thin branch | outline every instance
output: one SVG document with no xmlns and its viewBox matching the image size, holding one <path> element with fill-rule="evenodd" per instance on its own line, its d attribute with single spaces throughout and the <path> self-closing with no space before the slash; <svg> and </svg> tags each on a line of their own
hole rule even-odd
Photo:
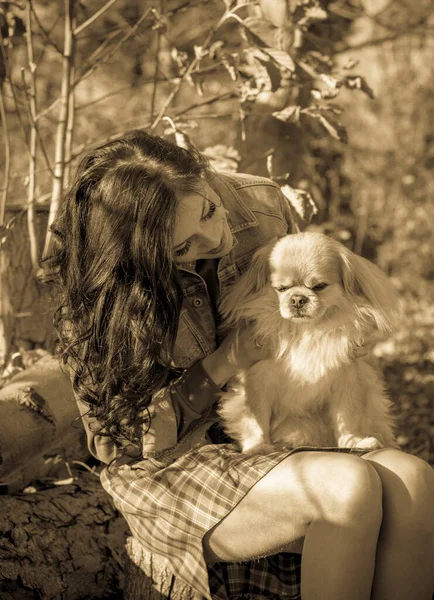
<svg viewBox="0 0 434 600">
<path fill-rule="evenodd" d="M 209 33 L 202 47 L 201 52 L 196 55 L 180 78 L 177 84 L 169 95 L 159 113 L 150 128 L 151 130 L 155 129 L 165 115 L 166 111 L 178 93 L 182 85 L 188 76 L 190 76 L 202 58 L 203 53 L 209 45 L 215 33 L 228 18 L 232 14 L 230 11 L 225 13 Z"/>
<path fill-rule="evenodd" d="M 10 181 L 10 162 L 11 164 L 10 137 L 9 128 L 3 93 L 3 86 L 0 80 L 0 116 L 3 127 L 4 147 L 5 158 L 4 163 L 4 182 L 0 199 L 0 229 L 3 229 L 6 209 L 6 205 Z M 6 50 L 4 44 L 3 36 L 1 32 L 1 26 L 0 28 L 0 40 L 2 59 L 6 70 L 7 68 L 7 63 L 8 59 Z"/>
<path fill-rule="evenodd" d="M 109 0 L 105 5 L 84 22 L 73 30 L 73 35 L 76 36 L 91 24 L 97 19 L 113 5 L 117 0 Z"/>
<path fill-rule="evenodd" d="M 152 12 L 153 8 L 148 8 L 137 21 L 130 29 L 114 47 L 105 55 L 100 59 L 95 62 L 81 75 L 77 79 L 72 86 L 76 87 L 79 83 L 90 75 L 101 64 L 108 61 L 120 48 L 137 30 L 141 24 L 149 15 Z"/>
<path fill-rule="evenodd" d="M 216 102 L 225 100 L 236 97 L 238 94 L 234 91 L 230 91 L 217 95 L 216 95 L 206 100 L 201 101 L 193 104 L 184 109 L 174 110 L 174 116 L 177 117 L 181 116 L 187 113 L 196 108 L 215 103 Z"/>
<path fill-rule="evenodd" d="M 31 15 L 31 2 L 28 2 L 26 9 L 26 43 L 30 77 L 29 108 L 31 119 L 31 123 L 29 149 L 29 177 L 27 201 L 27 225 L 29 238 L 31 263 L 35 274 L 38 269 L 38 243 L 35 224 L 35 201 L 36 179 L 37 151 L 37 135 L 35 118 L 37 113 L 36 88 L 36 66 L 34 62 L 34 56 Z M 25 89 L 26 85 L 24 75 L 24 70 L 22 70 L 23 82 Z"/>
<path fill-rule="evenodd" d="M 133 88 L 136 88 L 154 83 L 155 77 L 142 80 L 139 84 L 135 85 L 130 84 L 126 86 L 123 86 L 86 103 L 76 106 L 76 110 L 84 110 L 115 95 L 122 93 Z M 216 65 L 211 65 L 195 71 L 198 74 L 214 72 L 226 72 L 225 68 L 221 66 L 222 62 L 216 62 Z M 164 82 L 169 83 L 178 82 L 180 76 L 169 77 L 163 73 L 160 67 L 159 72 L 163 75 L 157 78 L 157 83 Z"/>
<path fill-rule="evenodd" d="M 0 200 L 0 230 L 2 230 L 4 226 L 5 212 L 10 180 L 10 137 L 4 100 L 2 87 L 0 84 L 0 116 L 3 127 L 4 149 L 4 154 L 5 158 L 4 163 L 4 182 L 2 190 L 2 194 Z"/>
<path fill-rule="evenodd" d="M 69 183 L 71 168 L 71 161 L 75 116 L 75 90 L 73 86 L 73 82 L 75 78 L 75 66 L 73 61 L 71 66 L 70 75 L 70 90 L 69 97 L 68 116 L 65 139 L 65 160 L 64 181 L 64 185 Z M 74 31 L 76 24 L 76 15 L 73 13 L 72 24 L 72 28 Z"/>
<path fill-rule="evenodd" d="M 347 45 L 346 47 L 340 48 L 331 54 L 335 56 L 343 53 L 370 47 L 380 46 L 386 42 L 394 41 L 400 38 L 408 35 L 412 35 L 416 33 L 429 34 L 433 35 L 434 31 L 430 26 L 422 27 L 419 25 L 415 26 L 411 26 L 406 29 L 394 32 L 393 34 L 372 40 L 367 40 L 367 41 L 352 45 Z"/>
<path fill-rule="evenodd" d="M 74 42 L 73 29 L 73 19 L 75 0 L 65 0 L 64 46 L 62 65 L 62 78 L 60 100 L 60 111 L 56 137 L 55 161 L 52 194 L 48 219 L 46 236 L 43 254 L 44 258 L 48 253 L 51 239 L 51 234 L 50 227 L 57 215 L 63 191 L 64 176 L 65 146 L 65 142 L 69 108 L 69 96 L 71 92 L 71 69 L 73 61 Z"/>
<path fill-rule="evenodd" d="M 151 120 L 153 120 L 154 116 L 156 98 L 158 83 L 159 63 L 159 59 L 161 43 L 161 29 L 159 26 L 157 29 L 157 38 L 155 56 L 155 65 L 154 70 L 153 85 L 151 101 L 151 108 L 150 112 L 151 116 Z M 154 15 L 158 18 L 161 16 L 154 10 Z"/>
<path fill-rule="evenodd" d="M 114 31 L 108 33 L 104 40 L 94 51 L 87 59 L 87 64 L 92 65 L 94 61 L 96 61 L 102 52 L 112 41 L 116 37 L 123 32 L 123 28 L 118 28 Z M 83 72 L 87 71 L 86 63 L 83 68 Z"/>
<path fill-rule="evenodd" d="M 41 148 L 42 152 L 47 168 L 46 170 L 50 172 L 53 177 L 55 175 L 47 153 L 44 142 L 40 133 L 36 114 L 36 105 L 35 108 L 35 113 L 31 108 L 31 103 L 32 91 L 30 94 L 24 77 L 24 70 L 22 70 L 23 91 L 26 97 L 28 107 L 29 119 L 31 124 L 31 128 L 35 128 L 36 135 Z M 25 134 L 25 141 L 28 155 L 30 160 L 31 149 L 27 137 L 27 132 L 25 132 L 20 113 L 17 100 L 15 100 L 18 115 L 20 123 Z M 35 63 L 28 63 L 34 66 L 30 67 L 31 73 L 36 67 Z M 36 83 L 35 85 L 35 91 L 36 89 Z M 35 171 L 36 174 L 39 171 Z M 14 97 L 16 99 L 15 94 Z"/>
<path fill-rule="evenodd" d="M 48 44 L 54 48 L 58 54 L 62 55 L 62 51 L 55 43 L 50 36 L 50 32 L 47 32 L 40 21 L 35 9 L 31 0 L 29 2 L 33 16 L 42 34 L 42 36 Z M 52 28 L 56 25 L 60 17 L 58 17 L 54 23 Z M 44 45 L 44 52 L 46 47 Z M 40 61 L 40 57 L 39 59 L 38 63 Z"/>
</svg>

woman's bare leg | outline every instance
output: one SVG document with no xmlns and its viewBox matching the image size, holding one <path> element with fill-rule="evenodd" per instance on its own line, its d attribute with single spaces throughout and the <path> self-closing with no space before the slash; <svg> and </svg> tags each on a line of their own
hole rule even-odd
<svg viewBox="0 0 434 600">
<path fill-rule="evenodd" d="M 362 456 L 377 470 L 382 482 L 383 492 L 383 507 L 384 515 L 379 539 L 372 600 L 431 600 L 434 589 L 434 470 L 424 461 L 418 458 L 393 449 L 381 449 Z"/>
<path fill-rule="evenodd" d="M 375 565 L 375 553 L 382 516 L 381 503 L 381 484 L 375 470 L 366 462 L 354 456 L 327 452 L 306 452 L 291 455 L 274 468 L 256 484 L 230 514 L 212 529 L 204 538 L 205 560 L 239 561 L 293 549 L 290 544 L 304 537 L 302 565 L 302 600 L 369 600 Z"/>
</svg>

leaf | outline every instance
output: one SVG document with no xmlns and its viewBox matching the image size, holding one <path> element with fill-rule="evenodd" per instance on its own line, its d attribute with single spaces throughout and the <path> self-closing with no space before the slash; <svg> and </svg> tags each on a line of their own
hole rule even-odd
<svg viewBox="0 0 434 600">
<path fill-rule="evenodd" d="M 193 147 L 193 145 L 188 135 L 183 132 L 179 130 L 176 130 L 175 135 L 175 140 L 177 145 L 182 148 L 189 149 Z"/>
<path fill-rule="evenodd" d="M 348 70 L 349 70 L 355 67 L 359 64 L 360 61 L 355 59 L 349 59 L 347 63 L 343 66 L 343 69 Z"/>
<path fill-rule="evenodd" d="M 237 57 L 229 53 L 225 53 L 221 55 L 221 61 L 224 66 L 228 72 L 232 80 L 235 81 L 238 79 L 238 64 Z"/>
<path fill-rule="evenodd" d="M 267 21 L 262 19 L 249 19 L 242 22 L 244 34 L 250 45 L 256 48 L 259 58 L 259 52 L 269 57 L 278 67 L 288 69 L 292 74 L 295 70 L 295 64 L 292 58 L 287 52 L 273 46 L 276 41 L 274 32 L 278 30 Z M 259 21 L 263 28 L 257 27 Z M 270 33 L 270 24 L 272 28 L 272 36 Z M 257 30 L 257 32 L 253 31 L 253 25 Z M 263 60 L 266 60 L 264 56 Z"/>
<path fill-rule="evenodd" d="M 317 0 L 306 0 L 303 2 L 299 2 L 297 7 L 294 13 L 294 21 L 301 27 L 308 27 L 311 23 L 319 21 L 323 21 L 328 18 L 328 14 Z"/>
<path fill-rule="evenodd" d="M 319 75 L 319 78 L 329 87 L 333 89 L 334 89 L 340 85 L 340 82 L 334 77 L 330 75 L 323 73 Z"/>
<path fill-rule="evenodd" d="M 203 46 L 194 45 L 194 50 L 195 58 L 198 60 L 200 60 L 206 56 L 209 52 L 209 50 L 203 48 Z"/>
<path fill-rule="evenodd" d="M 316 101 L 319 101 L 323 99 L 333 99 L 337 97 L 340 91 L 340 89 L 339 88 L 327 90 L 321 90 L 314 88 L 310 92 L 312 96 Z"/>
<path fill-rule="evenodd" d="M 248 17 L 243 20 L 243 26 L 244 32 L 247 37 L 251 33 L 254 40 L 254 45 L 261 47 L 272 47 L 276 46 L 276 34 L 278 33 L 279 29 L 268 20 L 261 17 Z"/>
<path fill-rule="evenodd" d="M 213 167 L 218 171 L 220 171 L 236 173 L 241 159 L 237 150 L 230 146 L 220 144 L 212 147 L 208 147 L 203 150 L 203 154 L 208 157 Z"/>
<path fill-rule="evenodd" d="M 186 76 L 186 80 L 195 90 L 197 94 L 201 97 L 204 95 L 203 88 L 203 78 L 200 74 L 196 74 L 195 72 L 191 73 Z"/>
<path fill-rule="evenodd" d="M 284 122 L 298 122 L 300 113 L 300 106 L 294 105 L 289 105 L 281 111 L 276 112 L 272 113 L 273 117 Z"/>
<path fill-rule="evenodd" d="M 256 60 L 260 62 L 262 66 L 266 69 L 270 82 L 270 87 L 271 91 L 275 91 L 280 88 L 282 77 L 279 69 L 277 65 L 275 65 L 270 56 L 264 51 L 258 48 L 246 48 L 244 53 L 252 57 Z"/>
<path fill-rule="evenodd" d="M 212 44 L 211 45 L 209 49 L 209 56 L 211 60 L 219 59 L 220 57 L 221 51 L 225 44 L 222 40 L 218 40 Z"/>
<path fill-rule="evenodd" d="M 295 64 L 291 56 L 286 52 L 273 48 L 267 48 L 263 50 L 269 54 L 276 64 L 286 69 L 292 73 L 295 71 Z"/>
<path fill-rule="evenodd" d="M 289 185 L 283 185 L 280 189 L 289 202 L 294 214 L 294 220 L 301 230 L 310 222 L 312 218 L 318 211 L 318 207 L 309 193 L 305 190 L 290 187 Z"/>
<path fill-rule="evenodd" d="M 322 114 L 318 114 L 315 116 L 331 136 L 335 139 L 344 143 L 348 143 L 348 138 L 347 133 L 344 127 L 337 121 L 330 116 L 326 117 Z"/>
<path fill-rule="evenodd" d="M 347 88 L 352 89 L 357 89 L 362 91 L 366 94 L 372 99 L 376 98 L 375 97 L 374 93 L 371 87 L 367 83 L 364 77 L 358 76 L 347 76 L 343 81 L 343 83 Z"/>
</svg>

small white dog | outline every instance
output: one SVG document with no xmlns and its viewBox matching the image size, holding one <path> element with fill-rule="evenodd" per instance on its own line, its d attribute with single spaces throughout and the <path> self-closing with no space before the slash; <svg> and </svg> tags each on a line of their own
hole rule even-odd
<svg viewBox="0 0 434 600">
<path fill-rule="evenodd" d="M 397 316 L 399 303 L 396 293 L 384 274 L 372 263 L 356 255 L 334 239 L 318 233 L 302 233 L 286 236 L 255 253 L 249 269 L 229 291 L 219 308 L 229 327 L 251 322 L 256 340 L 265 347 L 271 357 L 260 361 L 231 381 L 221 400 L 219 409 L 225 431 L 239 444 L 243 452 L 254 453 L 266 452 L 278 448 L 305 446 L 336 446 L 350 448 L 374 449 L 386 446 L 395 446 L 390 403 L 384 391 L 382 379 L 361 354 L 360 349 L 374 331 L 390 332 Z"/>
</svg>

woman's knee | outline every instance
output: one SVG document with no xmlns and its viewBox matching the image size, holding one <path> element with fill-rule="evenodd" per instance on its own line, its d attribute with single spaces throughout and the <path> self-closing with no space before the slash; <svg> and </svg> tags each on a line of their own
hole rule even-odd
<svg viewBox="0 0 434 600">
<path fill-rule="evenodd" d="M 413 530 L 418 529 L 434 533 L 434 471 L 428 463 L 418 457 L 392 449 L 384 449 L 369 454 L 367 459 L 376 470 L 382 482 L 385 498 L 385 508 L 391 516 L 396 512 L 396 521 Z"/>
<path fill-rule="evenodd" d="M 372 526 L 375 530 L 380 526 L 382 517 L 382 488 L 381 481 L 375 469 L 368 463 L 353 455 L 334 453 L 307 453 L 300 454 L 298 469 L 303 485 L 305 486 L 308 504 L 311 510 L 312 521 L 319 520 L 325 520 L 342 526 L 359 527 L 367 527 Z"/>
</svg>

